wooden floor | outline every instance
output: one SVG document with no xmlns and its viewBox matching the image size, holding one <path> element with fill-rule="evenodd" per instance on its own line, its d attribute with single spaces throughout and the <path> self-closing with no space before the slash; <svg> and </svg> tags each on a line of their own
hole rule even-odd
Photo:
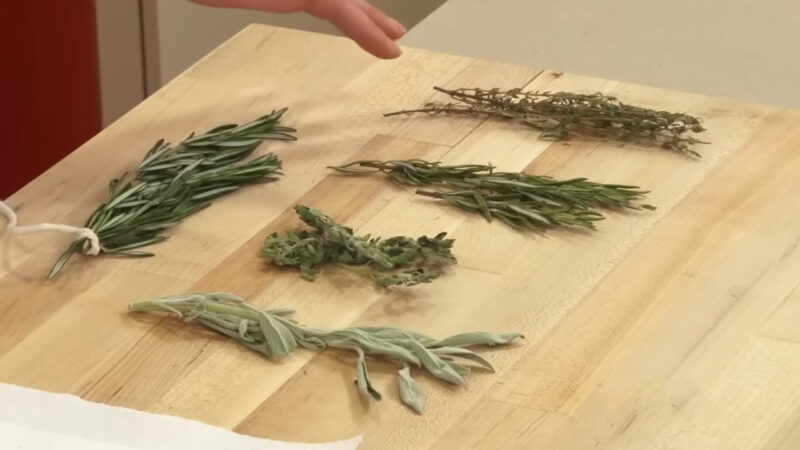
<svg viewBox="0 0 800 450">
<path fill-rule="evenodd" d="M 258 26 L 246 30 L 9 200 L 24 222 L 80 223 L 103 198 L 108 180 L 132 167 L 160 136 L 175 140 L 225 122 L 250 120 L 275 108 L 290 106 L 286 121 L 299 129 L 299 142 L 266 144 L 283 158 L 286 176 L 276 183 L 250 188 L 220 200 L 179 227 L 170 240 L 153 248 L 158 257 L 141 261 L 79 258 L 52 284 L 41 281 L 66 240 L 54 235 L 0 238 L 0 381 L 47 390 L 75 393 L 89 400 L 178 415 L 272 439 L 324 442 L 364 433 L 364 448 L 677 449 L 800 449 L 800 204 L 800 112 L 408 49 L 400 60 L 377 62 L 339 38 Z M 231 291 L 262 307 L 292 307 L 305 324 L 330 327 L 364 324 L 396 325 L 439 336 L 464 331 L 524 332 L 526 340 L 510 348 L 484 352 L 498 372 L 472 374 L 467 388 L 453 388 L 421 374 L 417 377 L 428 395 L 425 416 L 416 416 L 398 401 L 393 367 L 375 364 L 371 374 L 385 401 L 367 406 L 357 395 L 353 359 L 345 353 L 300 351 L 279 365 L 228 341 L 171 318 L 128 316 L 124 310 L 131 301 L 191 291 Z M 638 185 L 650 190 L 655 212 L 611 214 L 596 232 L 556 231 L 524 234 L 419 198 L 385 179 L 338 177 L 325 168 L 352 160 L 411 157 L 455 163 L 492 163 L 503 169 Z M 700 115 L 708 127 L 700 161 L 660 150 L 593 142 L 554 143 L 537 139 L 536 133 L 507 123 L 464 118 L 382 118 L 381 113 L 434 100 L 432 85 L 602 92 L 617 95 L 625 102 Z M 265 267 L 256 256 L 266 234 L 299 226 L 292 209 L 297 202 L 318 208 L 361 233 L 419 235 L 448 231 L 455 239 L 459 265 L 434 284 L 382 294 L 347 272 L 327 271 L 311 284 L 293 272 Z"/>
</svg>

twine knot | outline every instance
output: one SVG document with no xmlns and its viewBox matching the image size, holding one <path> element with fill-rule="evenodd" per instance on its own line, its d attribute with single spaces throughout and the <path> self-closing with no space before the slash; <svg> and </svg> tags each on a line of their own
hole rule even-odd
<svg viewBox="0 0 800 450">
<path fill-rule="evenodd" d="M 0 200 L 0 213 L 5 216 L 8 223 L 6 230 L 13 234 L 29 234 L 43 232 L 52 231 L 76 235 L 78 239 L 85 239 L 83 252 L 88 255 L 98 255 L 101 250 L 99 239 L 96 233 L 89 228 L 69 226 L 68 225 L 45 223 L 35 225 L 23 226 L 18 225 L 18 218 L 16 214 L 7 204 Z"/>
</svg>

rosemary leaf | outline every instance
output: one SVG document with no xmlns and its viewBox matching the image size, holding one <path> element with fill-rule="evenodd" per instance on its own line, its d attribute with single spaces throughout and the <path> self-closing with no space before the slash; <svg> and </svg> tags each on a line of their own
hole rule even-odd
<svg viewBox="0 0 800 450">
<path fill-rule="evenodd" d="M 646 192 L 635 186 L 596 183 L 583 178 L 558 180 L 545 176 L 522 173 L 496 171 L 492 165 L 457 165 L 449 166 L 417 159 L 393 161 L 357 161 L 341 166 L 329 167 L 336 171 L 352 175 L 376 173 L 383 173 L 401 184 L 419 187 L 429 187 L 434 190 L 418 189 L 416 194 L 443 201 L 458 208 L 483 215 L 489 222 L 496 218 L 515 228 L 550 228 L 556 226 L 595 228 L 594 222 L 604 219 L 598 208 L 615 209 L 651 210 L 656 208 L 641 202 Z"/>
</svg>

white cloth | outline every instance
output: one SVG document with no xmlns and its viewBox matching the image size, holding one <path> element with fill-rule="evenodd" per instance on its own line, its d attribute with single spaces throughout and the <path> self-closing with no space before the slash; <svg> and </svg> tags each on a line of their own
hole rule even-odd
<svg viewBox="0 0 800 450">
<path fill-rule="evenodd" d="M 214 450 L 355 450 L 361 442 L 361 437 L 332 443 L 320 444 L 290 443 L 257 438 L 238 434 L 228 430 L 173 416 L 152 414 L 130 409 L 85 401 L 76 396 L 52 393 L 0 383 L 0 449 L 31 450 L 173 450 L 177 449 Z"/>
</svg>

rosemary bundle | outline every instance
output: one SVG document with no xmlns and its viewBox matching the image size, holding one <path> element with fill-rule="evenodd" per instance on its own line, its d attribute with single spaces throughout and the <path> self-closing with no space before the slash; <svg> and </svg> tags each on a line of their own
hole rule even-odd
<svg viewBox="0 0 800 450">
<path fill-rule="evenodd" d="M 164 311 L 174 313 L 188 321 L 196 321 L 213 330 L 234 339 L 245 346 L 272 359 L 284 358 L 300 347 L 316 350 L 324 350 L 331 347 L 351 350 L 357 353 L 356 384 L 359 392 L 369 399 L 380 400 L 382 395 L 372 386 L 367 367 L 366 356 L 378 357 L 400 364 L 398 387 L 401 400 L 420 415 L 424 407 L 424 392 L 411 375 L 410 367 L 423 368 L 435 377 L 452 384 L 463 385 L 471 369 L 466 363 L 472 362 L 481 368 L 493 371 L 491 364 L 479 355 L 465 347 L 506 345 L 520 337 L 518 333 L 498 334 L 479 332 L 470 332 L 456 335 L 440 340 L 415 332 L 391 327 L 356 327 L 333 330 L 309 327 L 299 324 L 291 317 L 293 311 L 284 309 L 261 310 L 251 306 L 235 295 L 222 293 L 196 293 L 129 304 L 129 311 Z"/>
<path fill-rule="evenodd" d="M 313 280 L 323 264 L 337 264 L 355 270 L 362 267 L 380 287 L 400 285 L 409 286 L 430 282 L 439 277 L 440 273 L 437 267 L 457 263 L 451 252 L 453 239 L 445 239 L 446 232 L 431 238 L 424 236 L 414 239 L 400 236 L 386 239 L 354 235 L 352 229 L 338 224 L 318 210 L 299 205 L 295 209 L 300 218 L 315 230 L 289 231 L 284 236 L 274 233 L 267 237 L 261 255 L 267 261 L 275 265 L 299 267 L 301 278 Z"/>
<path fill-rule="evenodd" d="M 133 174 L 125 174 L 111 181 L 106 201 L 95 209 L 84 225 L 94 231 L 99 240 L 102 254 L 124 257 L 148 257 L 154 254 L 136 249 L 164 241 L 168 238 L 163 232 L 177 225 L 186 217 L 208 206 L 211 200 L 253 183 L 275 180 L 280 173 L 281 163 L 277 156 L 271 153 L 243 162 L 265 140 L 294 140 L 293 129 L 279 125 L 285 108 L 243 125 L 223 125 L 200 135 L 191 135 L 176 147 L 163 140 L 158 141 L 147 153 Z M 54 278 L 73 255 L 83 251 L 87 240 L 82 238 L 73 242 L 55 263 L 48 278 Z"/>
<path fill-rule="evenodd" d="M 624 104 L 614 97 L 601 94 L 578 94 L 566 92 L 527 92 L 520 89 L 503 90 L 497 89 L 460 89 L 452 90 L 434 87 L 438 91 L 448 95 L 456 102 L 448 103 L 430 103 L 419 109 L 404 110 L 387 114 L 386 116 L 420 113 L 431 114 L 460 114 L 499 117 L 512 120 L 542 131 L 541 137 L 558 140 L 566 140 L 576 136 L 604 139 L 646 145 L 652 145 L 698 157 L 699 153 L 691 148 L 694 144 L 705 143 L 688 134 L 705 131 L 700 119 L 686 114 L 655 110 Z"/>
<path fill-rule="evenodd" d="M 457 165 L 449 166 L 417 159 L 392 161 L 358 161 L 330 168 L 339 172 L 354 174 L 383 173 L 403 185 L 419 187 L 432 186 L 437 190 L 416 190 L 417 194 L 438 199 L 465 210 L 482 214 L 489 221 L 496 218 L 516 228 L 547 228 L 555 226 L 575 226 L 595 229 L 594 222 L 605 218 L 596 208 L 655 209 L 650 205 L 639 203 L 647 192 L 633 186 L 595 183 L 582 178 L 558 180 L 545 176 L 508 172 L 496 172 L 492 165 Z"/>
</svg>

